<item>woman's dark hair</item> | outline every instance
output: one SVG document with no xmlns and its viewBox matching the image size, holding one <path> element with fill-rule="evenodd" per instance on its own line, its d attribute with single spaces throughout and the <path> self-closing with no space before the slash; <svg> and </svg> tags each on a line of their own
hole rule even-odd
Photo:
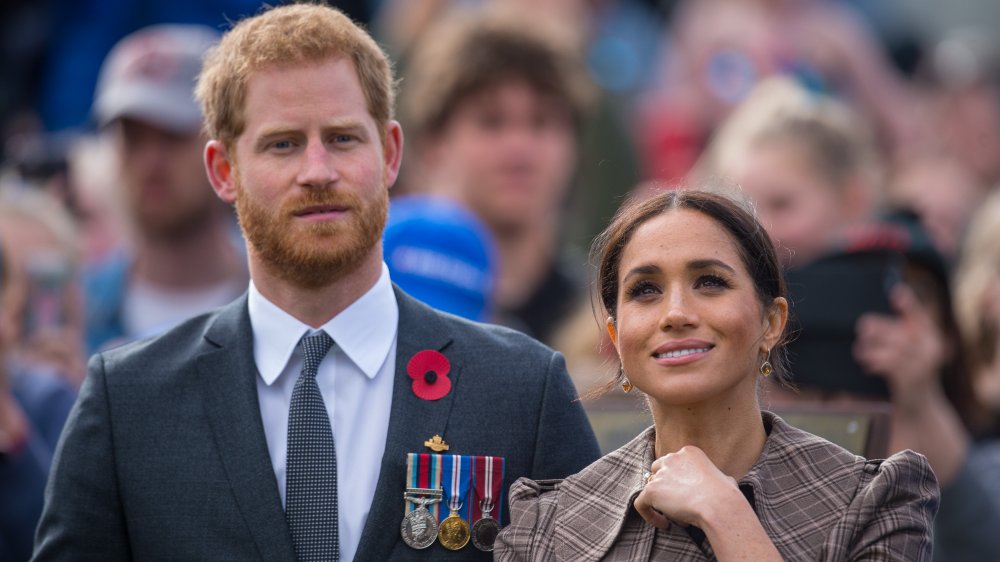
<svg viewBox="0 0 1000 562">
<path fill-rule="evenodd" d="M 787 297 L 785 283 L 775 248 L 770 238 L 749 208 L 732 197 L 701 189 L 675 189 L 660 191 L 650 198 L 629 200 L 619 209 L 609 226 L 595 238 L 591 250 L 591 263 L 596 263 L 598 268 L 596 283 L 599 300 L 610 317 L 617 318 L 619 283 L 619 270 L 623 251 L 637 229 L 649 220 L 672 210 L 685 209 L 699 212 L 714 220 L 730 234 L 746 269 L 753 281 L 757 295 L 764 309 L 769 310 L 776 297 Z M 783 336 L 770 351 L 770 358 L 777 380 L 787 382 L 785 371 L 785 340 Z"/>
</svg>

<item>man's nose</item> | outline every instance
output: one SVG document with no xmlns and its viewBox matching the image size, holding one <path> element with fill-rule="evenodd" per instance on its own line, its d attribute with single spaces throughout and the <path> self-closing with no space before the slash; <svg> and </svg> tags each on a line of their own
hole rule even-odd
<svg viewBox="0 0 1000 562">
<path fill-rule="evenodd" d="M 336 180 L 338 176 L 333 156 L 322 142 L 310 140 L 304 150 L 298 180 L 299 184 L 307 187 L 320 188 L 325 187 Z"/>
</svg>

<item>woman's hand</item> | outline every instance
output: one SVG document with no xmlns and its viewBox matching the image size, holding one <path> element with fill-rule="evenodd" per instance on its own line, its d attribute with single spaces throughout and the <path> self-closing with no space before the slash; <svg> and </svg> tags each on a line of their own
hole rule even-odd
<svg viewBox="0 0 1000 562">
<path fill-rule="evenodd" d="M 633 503 L 641 516 L 649 523 L 660 528 L 667 528 L 671 521 L 684 525 L 694 525 L 703 527 L 711 511 L 734 501 L 746 502 L 734 479 L 721 472 L 699 447 L 687 446 L 676 452 L 665 455 L 653 463 L 648 483 Z"/>
<path fill-rule="evenodd" d="M 722 562 L 741 560 L 760 562 L 781 560 L 781 556 L 764 530 L 752 507 L 740 491 L 736 481 L 718 469 L 700 448 L 686 445 L 675 453 L 665 455 L 653 463 L 648 483 L 636 498 L 634 505 L 641 516 L 649 523 L 660 528 L 667 528 L 671 521 L 683 525 L 695 525 L 704 532 L 718 560 Z"/>
</svg>

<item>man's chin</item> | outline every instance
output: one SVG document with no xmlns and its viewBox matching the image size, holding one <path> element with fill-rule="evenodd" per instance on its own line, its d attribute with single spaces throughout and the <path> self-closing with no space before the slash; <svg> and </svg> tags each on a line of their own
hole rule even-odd
<svg viewBox="0 0 1000 562">
<path fill-rule="evenodd" d="M 343 278 L 359 270 L 374 251 L 374 247 L 355 240 L 347 245 L 343 236 L 333 236 L 329 234 L 312 233 L 307 236 L 297 236 L 278 247 L 272 246 L 261 251 L 253 251 L 254 257 L 274 276 L 281 279 L 291 285 L 306 290 L 315 290 L 331 285 Z"/>
</svg>

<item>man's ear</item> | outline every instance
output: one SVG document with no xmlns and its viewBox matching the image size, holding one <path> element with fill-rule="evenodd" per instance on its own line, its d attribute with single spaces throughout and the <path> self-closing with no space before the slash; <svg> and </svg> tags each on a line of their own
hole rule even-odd
<svg viewBox="0 0 1000 562">
<path fill-rule="evenodd" d="M 397 121 L 393 120 L 387 124 L 385 136 L 383 140 L 383 153 L 386 177 L 386 186 L 391 188 L 398 177 L 402 160 L 404 141 L 401 125 Z"/>
<path fill-rule="evenodd" d="M 206 145 L 204 153 L 204 162 L 209 181 L 220 200 L 232 205 L 236 201 L 237 185 L 237 173 L 235 165 L 235 160 L 221 141 L 211 139 Z"/>
</svg>

